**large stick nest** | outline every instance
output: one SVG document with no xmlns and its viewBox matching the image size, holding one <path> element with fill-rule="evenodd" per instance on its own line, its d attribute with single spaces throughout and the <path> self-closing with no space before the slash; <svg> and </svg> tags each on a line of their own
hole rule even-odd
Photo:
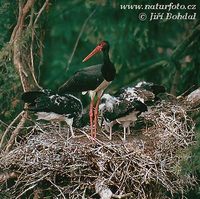
<svg viewBox="0 0 200 199">
<path fill-rule="evenodd" d="M 0 180 L 3 184 L 1 192 L 9 198 L 17 198 L 33 196 L 36 198 L 45 198 L 50 195 L 53 198 L 101 198 L 105 199 L 114 198 L 165 198 L 170 197 L 176 193 L 180 193 L 184 194 L 184 190 L 195 184 L 195 177 L 190 174 L 183 173 L 181 167 L 181 163 L 189 158 L 187 151 L 188 147 L 194 144 L 194 124 L 187 114 L 187 106 L 177 103 L 172 103 L 164 101 L 151 108 L 149 112 L 144 114 L 139 123 L 142 124 L 140 130 L 133 129 L 126 142 L 121 141 L 118 136 L 122 133 L 120 129 L 113 133 L 113 140 L 109 141 L 100 130 L 97 136 L 97 140 L 92 142 L 85 134 L 89 134 L 89 126 L 82 129 L 76 129 L 76 135 L 83 136 L 72 139 L 69 135 L 67 129 L 62 127 L 60 134 L 56 125 L 47 125 L 35 123 L 34 126 L 27 127 L 27 134 L 22 136 L 9 153 L 2 152 L 0 159 L 0 166 L 2 173 Z"/>
</svg>

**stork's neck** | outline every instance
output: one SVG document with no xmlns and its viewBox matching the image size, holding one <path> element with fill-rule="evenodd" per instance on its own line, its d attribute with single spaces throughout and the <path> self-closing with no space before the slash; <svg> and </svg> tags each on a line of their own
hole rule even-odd
<svg viewBox="0 0 200 199">
<path fill-rule="evenodd" d="M 115 68 L 113 64 L 110 60 L 108 51 L 106 50 L 104 51 L 103 52 L 103 62 L 101 72 L 102 70 L 103 77 L 106 79 L 104 80 L 111 81 L 114 79 L 116 71 L 115 72 Z"/>
<path fill-rule="evenodd" d="M 111 63 L 109 56 L 109 52 L 107 51 L 103 51 L 103 63 L 107 64 Z"/>
</svg>

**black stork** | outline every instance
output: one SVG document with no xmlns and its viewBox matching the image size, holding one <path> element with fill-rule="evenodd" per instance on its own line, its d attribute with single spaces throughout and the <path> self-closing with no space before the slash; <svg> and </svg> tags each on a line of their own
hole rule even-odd
<svg viewBox="0 0 200 199">
<path fill-rule="evenodd" d="M 113 96 L 112 96 L 108 94 L 104 94 L 101 101 L 100 108 L 101 113 L 104 120 L 104 122 L 106 130 L 110 132 L 109 140 L 110 139 L 111 141 L 112 137 L 112 128 L 115 123 L 118 123 L 122 125 L 124 129 L 124 134 L 123 139 L 125 142 L 126 138 L 126 134 L 127 130 L 129 135 L 130 133 L 130 124 L 135 122 L 140 114 L 143 112 L 147 111 L 147 106 L 139 100 L 135 99 L 131 101 Z"/>
<path fill-rule="evenodd" d="M 48 90 L 42 90 L 40 91 L 34 91 L 24 92 L 22 95 L 21 99 L 26 103 L 27 103 L 27 108 L 24 109 L 35 112 L 38 117 L 37 121 L 38 120 L 54 121 L 59 122 L 59 132 L 60 130 L 60 121 L 64 121 L 69 125 L 71 134 L 73 138 L 74 137 L 74 133 L 72 127 L 74 122 L 76 123 L 77 121 L 81 119 L 83 109 L 81 101 L 77 98 L 70 94 L 61 95 L 55 94 Z"/>
<path fill-rule="evenodd" d="M 97 123 L 98 113 L 98 109 L 101 97 L 104 91 L 107 87 L 112 81 L 115 77 L 116 71 L 114 65 L 110 60 L 109 55 L 109 49 L 110 47 L 108 42 L 106 41 L 101 41 L 96 47 L 83 61 L 84 62 L 88 60 L 94 55 L 97 53 L 102 52 L 103 54 L 103 64 L 96 65 L 84 68 L 78 71 L 71 77 L 58 89 L 58 93 L 61 94 L 69 92 L 80 92 L 89 91 L 89 94 L 91 98 L 90 109 L 89 114 L 90 118 L 91 136 L 96 139 Z M 95 96 L 99 97 L 98 98 L 95 106 L 94 101 Z"/>
</svg>

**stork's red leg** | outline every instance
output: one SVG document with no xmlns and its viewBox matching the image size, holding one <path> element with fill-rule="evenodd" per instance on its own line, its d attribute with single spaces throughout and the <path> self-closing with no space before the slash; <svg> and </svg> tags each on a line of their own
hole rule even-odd
<svg viewBox="0 0 200 199">
<path fill-rule="evenodd" d="M 93 110 L 94 102 L 94 98 L 91 99 L 89 114 L 90 119 L 90 123 L 91 135 L 93 138 Z"/>
<path fill-rule="evenodd" d="M 96 139 L 97 127 L 98 115 L 98 111 L 101 98 L 101 95 L 100 98 L 99 96 L 95 107 L 94 118 L 94 136 Z"/>
</svg>

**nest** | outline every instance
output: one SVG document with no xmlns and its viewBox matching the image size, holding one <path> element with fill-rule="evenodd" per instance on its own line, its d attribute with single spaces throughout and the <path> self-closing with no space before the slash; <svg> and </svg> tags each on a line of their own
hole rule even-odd
<svg viewBox="0 0 200 199">
<path fill-rule="evenodd" d="M 37 124 L 27 129 L 28 133 L 21 139 L 20 143 L 16 143 L 12 150 L 6 154 L 2 152 L 0 159 L 0 166 L 2 173 L 0 181 L 2 182 L 2 193 L 9 198 L 27 198 L 31 197 L 38 198 L 68 198 L 72 199 L 87 198 L 100 198 L 104 199 L 117 198 L 136 198 L 140 199 L 151 198 L 170 198 L 173 194 L 178 193 L 184 195 L 184 191 L 195 184 L 195 177 L 190 174 L 182 172 L 181 163 L 189 158 L 187 151 L 188 147 L 195 143 L 194 123 L 189 117 L 186 112 L 187 107 L 176 103 L 162 102 L 143 115 L 140 123 L 143 128 L 137 129 L 133 129 L 126 142 L 122 142 L 118 136 L 122 133 L 120 130 L 113 132 L 113 140 L 109 141 L 101 131 L 97 134 L 97 140 L 92 142 L 89 137 L 89 127 L 75 130 L 77 137 L 72 139 L 69 135 L 67 129 L 63 127 L 59 133 L 57 126 Z"/>
</svg>

